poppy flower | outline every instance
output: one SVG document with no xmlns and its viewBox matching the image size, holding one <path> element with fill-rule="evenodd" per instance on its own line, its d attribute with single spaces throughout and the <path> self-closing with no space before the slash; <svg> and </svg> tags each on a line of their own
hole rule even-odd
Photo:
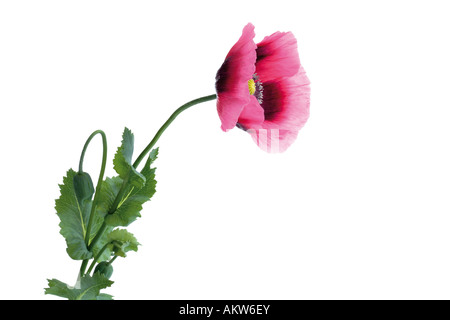
<svg viewBox="0 0 450 320">
<path fill-rule="evenodd" d="M 241 37 L 230 50 L 216 76 L 217 108 L 223 132 L 237 127 L 249 133 L 260 148 L 272 153 L 285 151 L 295 140 L 299 131 L 305 124 L 309 116 L 310 92 L 309 81 L 300 62 L 297 47 L 297 42 L 292 32 L 278 32 L 266 37 L 256 45 L 253 39 L 255 35 L 253 25 L 249 23 L 244 27 Z"/>
</svg>

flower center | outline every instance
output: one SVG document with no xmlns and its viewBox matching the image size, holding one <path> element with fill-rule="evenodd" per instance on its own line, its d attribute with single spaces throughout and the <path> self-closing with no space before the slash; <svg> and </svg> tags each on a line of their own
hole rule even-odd
<svg viewBox="0 0 450 320">
<path fill-rule="evenodd" d="M 250 95 L 254 95 L 257 99 L 260 104 L 262 104 L 263 96 L 263 88 L 262 83 L 259 79 L 259 76 L 255 73 L 254 75 L 253 73 L 252 79 L 248 80 L 248 87 Z"/>
<path fill-rule="evenodd" d="M 248 80 L 248 86 L 250 94 L 250 95 L 254 95 L 254 94 L 256 90 L 256 85 L 254 80 L 253 79 L 249 79 L 251 80 Z"/>
</svg>

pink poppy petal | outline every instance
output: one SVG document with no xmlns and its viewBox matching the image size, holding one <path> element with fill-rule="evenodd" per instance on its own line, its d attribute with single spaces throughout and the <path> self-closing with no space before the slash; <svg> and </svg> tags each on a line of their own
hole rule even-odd
<svg viewBox="0 0 450 320">
<path fill-rule="evenodd" d="M 304 72 L 302 67 L 295 76 L 282 78 L 264 84 L 264 96 L 262 106 L 265 116 L 265 120 L 260 127 L 252 127 L 247 131 L 260 148 L 270 153 L 283 152 L 295 141 L 299 130 L 304 126 L 309 117 L 310 97 L 310 90 L 309 81 Z"/>
<path fill-rule="evenodd" d="M 306 122 L 309 116 L 310 96 L 310 83 L 302 68 L 300 68 L 301 71 L 292 77 L 281 78 L 264 84 L 264 96 L 262 105 L 265 115 L 264 125 L 268 126 L 275 127 L 285 130 L 299 130 Z"/>
<path fill-rule="evenodd" d="M 293 76 L 299 71 L 300 66 L 300 62 L 297 47 L 297 42 L 295 36 L 290 32 L 285 33 L 277 32 L 269 36 L 264 38 L 261 42 L 257 44 L 257 50 L 256 71 L 262 82 L 271 81 L 278 78 Z"/>
<path fill-rule="evenodd" d="M 243 129 L 248 128 L 260 127 L 264 121 L 264 111 L 255 96 L 251 96 L 249 103 L 245 106 L 240 115 L 238 121 L 239 124 Z"/>
<path fill-rule="evenodd" d="M 235 127 L 241 113 L 245 105 L 249 104 L 251 96 L 248 89 L 248 80 L 251 79 L 255 71 L 256 51 L 256 45 L 253 40 L 255 34 L 253 25 L 249 23 L 243 30 L 241 37 L 231 49 L 221 67 L 218 71 L 216 76 L 217 106 L 218 113 L 222 123 L 222 130 L 226 131 Z"/>
<path fill-rule="evenodd" d="M 217 99 L 217 109 L 221 123 L 221 129 L 225 132 L 235 127 L 238 121 L 239 116 L 241 113 L 245 105 L 248 104 L 250 99 L 245 99 L 237 98 L 232 95 L 226 94 L 218 94 Z"/>
</svg>

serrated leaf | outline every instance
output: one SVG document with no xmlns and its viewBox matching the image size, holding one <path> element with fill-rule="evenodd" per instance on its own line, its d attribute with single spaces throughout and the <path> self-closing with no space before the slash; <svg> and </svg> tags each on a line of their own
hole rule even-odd
<svg viewBox="0 0 450 320">
<path fill-rule="evenodd" d="M 157 158 L 159 153 L 159 147 L 156 148 L 152 150 L 151 151 L 149 155 L 149 157 L 147 161 L 146 166 L 150 166 L 154 161 L 156 161 Z"/>
<path fill-rule="evenodd" d="M 156 148 L 151 151 L 147 161 L 143 168 L 141 172 L 144 176 L 146 178 L 146 182 L 144 186 L 139 190 L 135 194 L 143 198 L 144 202 L 150 200 L 156 191 L 156 185 L 157 181 L 155 179 L 155 174 L 156 168 L 151 168 L 151 166 L 158 156 L 159 148 Z"/>
<path fill-rule="evenodd" d="M 122 257 L 126 257 L 126 252 L 133 251 L 137 252 L 138 250 L 139 243 L 133 234 L 124 229 L 116 229 L 107 235 L 108 240 L 111 244 L 110 248 L 114 253 L 116 255 Z"/>
<path fill-rule="evenodd" d="M 139 217 L 141 217 L 140 212 L 144 203 L 150 200 L 156 191 L 155 168 L 151 168 L 151 164 L 156 160 L 158 153 L 158 149 L 152 150 L 146 163 L 141 173 L 145 178 L 145 184 L 140 188 L 132 188 L 127 195 L 122 201 L 114 213 L 105 217 L 105 221 L 109 226 L 116 227 L 122 226 L 125 227 L 132 223 Z"/>
<path fill-rule="evenodd" d="M 109 226 L 116 227 L 121 226 L 125 227 L 132 223 L 139 217 L 141 217 L 140 212 L 142 209 L 142 202 L 132 197 L 126 200 L 115 212 L 114 214 L 109 215 L 105 217 L 105 221 Z"/>
<path fill-rule="evenodd" d="M 110 178 L 107 177 L 103 182 L 101 191 L 98 200 L 97 211 L 100 215 L 104 215 L 108 214 L 121 188 L 123 181 L 120 177 L 116 177 Z"/>
<path fill-rule="evenodd" d="M 139 199 L 142 203 L 142 204 L 150 200 L 156 191 L 156 186 L 157 182 L 155 179 L 155 174 L 156 168 L 151 168 L 151 165 L 157 158 L 159 147 L 151 151 L 147 161 L 143 168 L 141 172 L 146 178 L 146 184 L 140 189 L 136 189 L 130 194 L 136 198 L 134 199 Z"/>
<path fill-rule="evenodd" d="M 119 177 L 126 181 L 131 185 L 139 189 L 145 184 L 145 177 L 135 169 L 132 165 L 132 157 L 134 149 L 134 136 L 131 131 L 126 127 L 123 134 L 122 144 L 118 149 L 116 153 L 113 161 L 115 170 L 119 175 Z"/>
<path fill-rule="evenodd" d="M 95 233 L 97 232 L 103 222 L 104 217 L 108 213 L 111 208 L 118 193 L 122 185 L 123 181 L 120 177 L 114 177 L 112 178 L 106 178 L 103 182 L 96 213 L 96 217 L 102 217 L 94 225 L 93 230 L 96 230 Z M 102 236 L 98 241 L 96 245 L 92 250 L 95 257 L 108 241 L 107 236 L 114 228 L 108 225 Z M 110 259 L 111 255 L 111 249 L 106 249 L 99 258 L 98 262 L 106 261 Z"/>
<path fill-rule="evenodd" d="M 109 226 L 107 226 L 104 232 L 102 237 L 100 238 L 95 246 L 92 250 L 94 257 L 98 256 L 97 255 L 104 246 L 108 243 L 107 240 L 107 234 L 109 234 L 113 229 L 113 227 Z M 97 262 L 99 262 L 108 261 L 111 257 L 112 253 L 110 249 L 106 248 L 103 253 L 99 257 Z"/>
<path fill-rule="evenodd" d="M 80 280 L 76 287 L 71 287 L 64 283 L 56 279 L 48 280 L 48 286 L 50 287 L 45 289 L 45 294 L 50 294 L 69 299 L 70 300 L 97 300 L 98 296 L 105 297 L 104 294 L 100 294 L 100 290 L 111 286 L 115 282 L 108 280 L 103 274 L 97 273 L 92 276 L 88 275 L 83 276 Z"/>
<path fill-rule="evenodd" d="M 77 260 L 90 259 L 92 255 L 87 248 L 84 239 L 91 209 L 92 201 L 87 199 L 82 202 L 83 203 L 78 202 L 74 189 L 74 178 L 77 173 L 71 169 L 67 173 L 66 177 L 63 178 L 63 183 L 60 187 L 60 197 L 55 202 L 55 207 L 57 214 L 61 221 L 59 225 L 61 229 L 60 232 L 66 240 L 67 246 L 67 252 L 72 259 Z"/>
</svg>

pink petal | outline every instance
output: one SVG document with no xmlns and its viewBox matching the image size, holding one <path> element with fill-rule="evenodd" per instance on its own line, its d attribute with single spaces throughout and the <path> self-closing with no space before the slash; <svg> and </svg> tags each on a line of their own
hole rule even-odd
<svg viewBox="0 0 450 320">
<path fill-rule="evenodd" d="M 294 131 L 275 129 L 270 129 L 262 128 L 260 129 L 252 129 L 247 131 L 251 136 L 256 144 L 264 151 L 271 153 L 281 153 L 287 150 L 290 145 L 296 140 L 299 131 Z"/>
<path fill-rule="evenodd" d="M 257 51 L 256 72 L 263 83 L 277 78 L 293 76 L 299 71 L 300 66 L 300 62 L 297 47 L 297 42 L 294 36 L 291 32 L 283 33 L 277 32 L 269 36 L 264 38 L 261 42 L 257 44 Z"/>
<path fill-rule="evenodd" d="M 256 51 L 256 45 L 253 40 L 255 34 L 253 25 L 250 23 L 244 27 L 241 37 L 231 49 L 221 67 L 218 71 L 216 77 L 217 105 L 218 113 L 222 123 L 222 130 L 226 131 L 235 127 L 240 115 L 244 108 L 250 101 L 251 96 L 248 89 L 248 80 L 251 79 L 255 71 Z"/>
<path fill-rule="evenodd" d="M 292 77 L 284 77 L 264 84 L 264 96 L 262 105 L 265 115 L 265 125 L 277 126 L 281 129 L 291 130 L 292 129 L 296 130 L 301 128 L 307 120 L 309 116 L 310 94 L 310 83 L 302 67 L 299 73 Z"/>
<path fill-rule="evenodd" d="M 304 125 L 309 117 L 310 95 L 310 83 L 302 67 L 301 66 L 299 72 L 294 76 L 281 78 L 264 84 L 264 96 L 262 106 L 265 113 L 265 120 L 260 127 L 251 127 L 247 132 L 251 134 L 253 139 L 261 149 L 272 153 L 285 151 L 295 140 L 299 131 Z"/>
<path fill-rule="evenodd" d="M 244 108 L 241 113 L 239 117 L 238 122 L 243 128 L 252 128 L 261 126 L 264 121 L 264 111 L 255 96 L 250 96 L 250 100 L 248 104 Z"/>
</svg>

